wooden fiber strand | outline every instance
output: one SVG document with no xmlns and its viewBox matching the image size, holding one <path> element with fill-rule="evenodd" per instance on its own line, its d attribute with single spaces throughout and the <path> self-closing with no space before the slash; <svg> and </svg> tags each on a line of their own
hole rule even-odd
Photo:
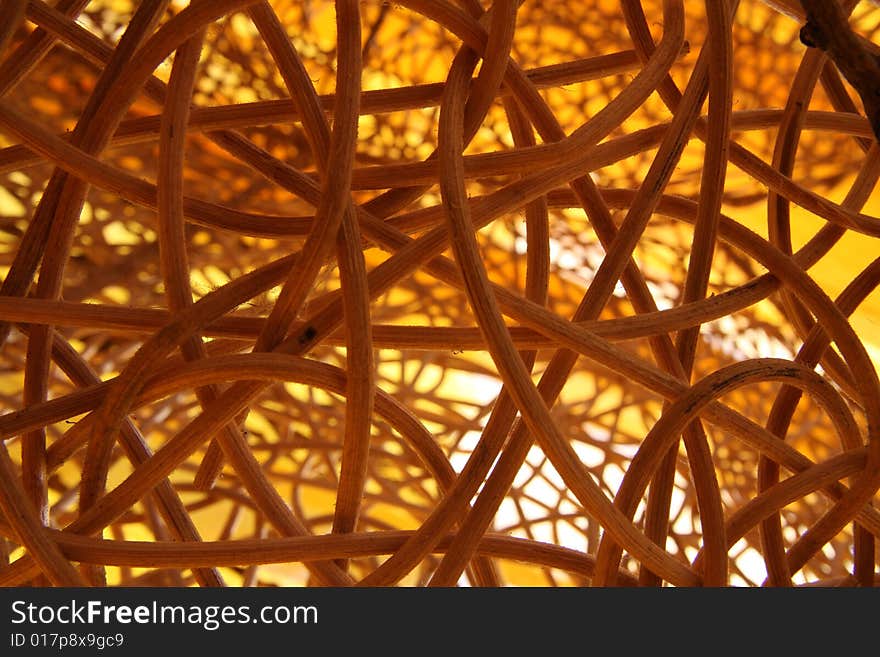
<svg viewBox="0 0 880 657">
<path fill-rule="evenodd" d="M 9 1 L 0 13 L 0 586 L 875 586 L 880 580 L 880 382 L 877 371 L 880 272 L 876 87 L 879 17 L 853 3 L 745 0 L 695 1 L 377 0 Z"/>
</svg>

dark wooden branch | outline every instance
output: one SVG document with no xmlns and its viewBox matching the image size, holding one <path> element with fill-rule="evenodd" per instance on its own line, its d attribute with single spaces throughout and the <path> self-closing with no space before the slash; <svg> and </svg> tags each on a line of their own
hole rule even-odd
<svg viewBox="0 0 880 657">
<path fill-rule="evenodd" d="M 824 51 L 859 94 L 876 138 L 880 141 L 880 59 L 851 29 L 846 14 L 835 0 L 801 0 L 807 19 L 800 32 L 800 39 L 806 46 L 819 48 Z"/>
</svg>

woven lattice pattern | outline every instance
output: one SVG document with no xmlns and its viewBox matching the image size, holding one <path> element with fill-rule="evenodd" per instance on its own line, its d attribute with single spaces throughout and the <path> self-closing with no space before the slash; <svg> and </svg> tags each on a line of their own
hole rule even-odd
<svg viewBox="0 0 880 657">
<path fill-rule="evenodd" d="M 874 195 L 880 161 L 869 112 L 831 45 L 802 42 L 801 28 L 810 16 L 796 0 L 494 0 L 270 0 L 61 0 L 0 2 L 0 522 L 0 581 L 4 585 L 260 585 L 689 586 L 874 585 L 880 532 L 880 389 L 875 371 L 880 196 Z M 880 24 L 874 4 L 846 2 L 853 33 L 869 49 Z"/>
</svg>

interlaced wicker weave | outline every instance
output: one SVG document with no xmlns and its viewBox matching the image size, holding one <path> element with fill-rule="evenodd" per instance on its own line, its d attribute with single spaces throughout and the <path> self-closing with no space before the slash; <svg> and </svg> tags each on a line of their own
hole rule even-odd
<svg viewBox="0 0 880 657">
<path fill-rule="evenodd" d="M 875 260 L 880 156 L 872 130 L 873 38 L 880 26 L 880 9 L 847 0 L 838 15 L 795 0 L 395 0 L 140 0 L 0 1 L 0 318 L 3 322 L 0 390 L 0 582 L 4 585 L 644 585 L 648 586 L 875 585 L 880 531 L 880 388 L 874 366 L 880 261 Z"/>
</svg>

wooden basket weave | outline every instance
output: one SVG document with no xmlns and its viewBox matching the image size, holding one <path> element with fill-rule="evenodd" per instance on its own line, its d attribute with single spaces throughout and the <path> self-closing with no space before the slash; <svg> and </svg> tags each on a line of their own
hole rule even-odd
<svg viewBox="0 0 880 657">
<path fill-rule="evenodd" d="M 880 154 L 871 125 L 880 126 L 879 10 L 871 3 L 782 0 L 395 0 L 98 0 L 0 1 L 0 584 L 5 585 L 725 586 L 874 585 L 878 580 L 880 427 L 878 259 Z"/>
</svg>

